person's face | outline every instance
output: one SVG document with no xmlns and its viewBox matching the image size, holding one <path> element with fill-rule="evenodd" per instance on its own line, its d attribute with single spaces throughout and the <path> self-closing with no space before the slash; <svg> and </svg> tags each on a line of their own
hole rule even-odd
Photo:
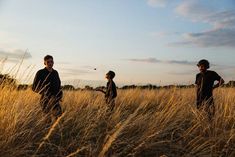
<svg viewBox="0 0 235 157">
<path fill-rule="evenodd" d="M 105 78 L 109 80 L 110 78 L 110 77 L 107 73 L 105 77 Z"/>
<path fill-rule="evenodd" d="M 205 65 L 199 65 L 198 67 L 201 73 L 202 72 L 206 72 L 207 69 L 206 69 Z"/>
<path fill-rule="evenodd" d="M 53 68 L 54 63 L 53 59 L 49 59 L 45 61 L 44 62 L 44 63 L 46 67 L 46 68 L 50 69 Z"/>
</svg>

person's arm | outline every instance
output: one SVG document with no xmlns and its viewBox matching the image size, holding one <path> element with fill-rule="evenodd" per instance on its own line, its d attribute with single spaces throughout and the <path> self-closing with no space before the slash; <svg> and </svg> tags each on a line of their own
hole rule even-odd
<svg viewBox="0 0 235 157">
<path fill-rule="evenodd" d="M 61 80 L 58 72 L 56 71 L 58 82 L 58 83 L 61 89 Z"/>
<path fill-rule="evenodd" d="M 196 94 L 198 91 L 198 87 L 199 89 L 198 82 L 198 74 L 196 75 L 195 84 L 195 88 Z"/>
<path fill-rule="evenodd" d="M 112 98 L 116 98 L 117 94 L 117 91 L 115 83 L 113 81 L 112 85 L 111 96 Z"/>
<path fill-rule="evenodd" d="M 34 79 L 32 86 L 32 90 L 37 93 L 40 91 L 40 74 L 41 73 L 37 72 Z"/>
<path fill-rule="evenodd" d="M 61 85 L 61 80 L 58 72 L 56 70 L 58 84 L 59 88 L 59 90 L 56 96 L 59 101 L 62 101 L 63 95 L 63 91 Z"/>
<path fill-rule="evenodd" d="M 221 76 L 219 76 L 215 71 L 215 80 L 219 82 L 215 85 L 214 85 L 213 89 L 215 89 L 219 87 L 225 83 L 223 82 L 225 82 Z"/>
<path fill-rule="evenodd" d="M 224 82 L 223 78 L 220 78 L 220 79 L 216 85 L 214 85 L 213 89 L 215 89 L 219 87 L 224 84 L 225 80 Z"/>
<path fill-rule="evenodd" d="M 106 94 L 106 92 L 104 90 L 100 89 L 95 89 L 95 91 L 98 91 L 104 93 L 102 94 Z"/>
<path fill-rule="evenodd" d="M 109 83 L 107 83 L 105 95 L 105 98 L 109 98 L 112 91 L 112 82 L 110 80 Z"/>
<path fill-rule="evenodd" d="M 62 90 L 61 85 L 61 80 L 58 72 L 56 70 L 57 80 L 59 92 Z"/>
</svg>

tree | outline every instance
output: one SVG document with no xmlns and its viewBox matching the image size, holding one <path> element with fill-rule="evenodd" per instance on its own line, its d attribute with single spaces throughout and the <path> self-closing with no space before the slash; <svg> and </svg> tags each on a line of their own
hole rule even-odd
<svg viewBox="0 0 235 157">
<path fill-rule="evenodd" d="M 17 80 L 9 75 L 7 74 L 0 74 L 0 86 L 2 87 L 9 86 L 16 87 L 17 85 Z"/>
<path fill-rule="evenodd" d="M 84 89 L 87 90 L 93 90 L 93 87 L 88 86 L 87 84 Z"/>
<path fill-rule="evenodd" d="M 73 90 L 71 91 L 75 90 L 75 87 L 71 85 L 65 85 L 61 87 L 63 88 L 61 89 L 66 90 Z"/>
</svg>

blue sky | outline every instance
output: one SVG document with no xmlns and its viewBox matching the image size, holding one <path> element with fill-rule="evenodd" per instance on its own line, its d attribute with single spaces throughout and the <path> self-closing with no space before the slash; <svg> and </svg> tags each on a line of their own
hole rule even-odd
<svg viewBox="0 0 235 157">
<path fill-rule="evenodd" d="M 16 73 L 21 58 L 26 50 L 28 50 L 23 63 L 17 76 L 21 82 L 32 82 L 33 76 L 38 69 L 43 68 L 42 58 L 47 54 L 52 54 L 55 59 L 55 67 L 60 73 L 61 78 L 64 83 L 70 83 L 78 85 L 84 84 L 82 80 L 89 80 L 97 85 L 104 85 L 104 74 L 109 70 L 114 70 L 117 74 L 116 81 L 119 85 L 128 84 L 144 84 L 148 83 L 164 85 L 163 84 L 193 83 L 197 72 L 197 68 L 195 64 L 199 59 L 206 58 L 213 64 L 212 69 L 218 71 L 227 81 L 235 79 L 235 65 L 234 61 L 235 55 L 234 51 L 235 47 L 235 2 L 231 0 L 128 0 L 36 0 L 0 0 L 0 51 L 1 69 L 3 73 Z M 92 70 L 97 67 L 96 71 Z"/>
</svg>

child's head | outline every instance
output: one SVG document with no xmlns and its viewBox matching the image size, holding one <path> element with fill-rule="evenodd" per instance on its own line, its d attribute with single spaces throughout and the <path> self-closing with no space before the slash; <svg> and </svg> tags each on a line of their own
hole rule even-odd
<svg viewBox="0 0 235 157">
<path fill-rule="evenodd" d="M 110 71 L 106 74 L 106 78 L 109 79 L 113 79 L 115 76 L 115 72 L 111 71 Z"/>
<path fill-rule="evenodd" d="M 209 61 L 208 61 L 204 59 L 203 59 L 199 61 L 197 65 L 200 71 L 203 72 L 208 71 L 206 70 L 210 68 L 210 64 Z"/>
<path fill-rule="evenodd" d="M 53 67 L 54 63 L 53 57 L 50 55 L 46 55 L 44 58 L 44 64 L 46 68 L 51 69 Z"/>
</svg>

